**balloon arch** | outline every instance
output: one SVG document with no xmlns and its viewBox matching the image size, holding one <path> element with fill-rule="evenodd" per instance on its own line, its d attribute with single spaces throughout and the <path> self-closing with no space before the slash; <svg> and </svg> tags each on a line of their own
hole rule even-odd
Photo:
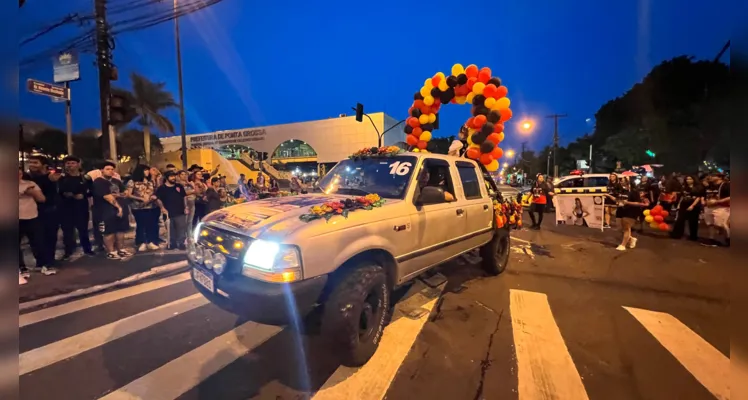
<svg viewBox="0 0 748 400">
<path fill-rule="evenodd" d="M 450 77 L 440 72 L 425 81 L 419 92 L 414 95 L 414 101 L 409 110 L 409 116 L 406 120 L 405 130 L 407 144 L 413 147 L 414 151 L 426 151 L 428 144 L 432 137 L 432 132 L 438 128 L 438 113 L 442 104 L 452 103 L 461 104 L 472 104 L 472 115 L 462 127 L 467 130 L 466 138 L 468 145 L 466 155 L 470 158 L 478 160 L 490 171 L 498 170 L 498 160 L 503 156 L 503 150 L 498 146 L 504 139 L 504 123 L 512 117 L 507 89 L 498 77 L 493 77 L 490 68 L 486 67 L 480 69 L 475 65 L 464 67 L 460 64 L 456 64 L 452 67 Z"/>
</svg>

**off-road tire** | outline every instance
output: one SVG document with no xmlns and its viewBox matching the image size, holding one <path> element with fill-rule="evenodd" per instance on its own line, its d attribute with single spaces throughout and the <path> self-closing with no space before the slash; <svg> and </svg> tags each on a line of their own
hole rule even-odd
<svg viewBox="0 0 748 400">
<path fill-rule="evenodd" d="M 333 347 L 333 351 L 340 356 L 343 365 L 351 367 L 363 366 L 373 355 L 377 350 L 388 317 L 390 305 L 390 291 L 385 271 L 381 266 L 369 263 L 365 263 L 342 272 L 343 275 L 338 278 L 337 283 L 324 304 L 321 331 L 322 335 Z M 366 311 L 370 324 L 362 324 L 362 315 Z M 376 307 L 370 305 L 376 302 Z"/>
<path fill-rule="evenodd" d="M 510 244 L 510 238 L 509 229 L 505 228 L 501 228 L 494 231 L 494 235 L 491 241 L 487 243 L 479 249 L 479 255 L 482 257 L 481 266 L 489 275 L 493 276 L 501 274 L 506 268 L 509 260 Z"/>
</svg>

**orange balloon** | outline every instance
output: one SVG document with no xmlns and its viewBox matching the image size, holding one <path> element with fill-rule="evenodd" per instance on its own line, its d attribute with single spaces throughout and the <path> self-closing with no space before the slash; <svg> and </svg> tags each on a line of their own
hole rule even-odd
<svg viewBox="0 0 748 400">
<path fill-rule="evenodd" d="M 511 109 L 502 109 L 500 110 L 499 110 L 501 118 L 500 117 L 500 122 L 505 122 L 512 118 L 512 113 Z"/>
<path fill-rule="evenodd" d="M 406 138 L 406 143 L 411 146 L 414 146 L 418 144 L 419 139 L 415 136 L 413 134 L 409 134 Z"/>
<path fill-rule="evenodd" d="M 669 216 L 669 212 L 665 210 L 663 210 L 660 214 L 663 218 L 667 218 Z"/>
<path fill-rule="evenodd" d="M 486 83 L 491 79 L 491 72 L 489 68 L 485 67 L 480 70 L 480 71 L 478 75 L 478 81 L 479 81 L 485 84 Z"/>
<path fill-rule="evenodd" d="M 438 87 L 439 84 L 441 80 L 441 77 L 438 75 L 434 75 L 436 76 L 432 77 L 431 82 L 434 87 Z"/>
<path fill-rule="evenodd" d="M 479 80 L 476 78 L 469 78 L 467 83 L 464 85 L 468 87 L 469 91 L 472 91 L 473 87 L 473 85 Z"/>
<path fill-rule="evenodd" d="M 414 128 L 420 126 L 420 122 L 419 122 L 418 118 L 413 117 L 409 117 L 406 121 L 406 123 L 410 126 Z"/>
<path fill-rule="evenodd" d="M 421 127 L 419 127 L 421 126 L 413 128 L 413 129 L 411 133 L 413 135 L 416 137 L 420 137 L 420 136 L 423 131 Z"/>
<path fill-rule="evenodd" d="M 478 115 L 474 117 L 474 127 L 477 129 L 481 128 L 486 122 L 487 120 L 485 115 Z"/>
<path fill-rule="evenodd" d="M 495 124 L 494 125 L 494 132 L 496 133 L 500 133 L 504 131 L 504 124 L 500 122 Z"/>
<path fill-rule="evenodd" d="M 496 146 L 492 151 L 491 154 L 493 158 L 494 159 L 498 160 L 499 159 L 503 156 L 503 151 L 500 147 Z"/>
<path fill-rule="evenodd" d="M 481 155 L 479 148 L 471 147 L 467 150 L 466 154 L 468 158 L 474 159 L 478 160 Z"/>
<path fill-rule="evenodd" d="M 493 84 L 487 84 L 484 89 L 483 91 L 483 95 L 487 98 L 495 98 L 497 91 L 498 88 Z"/>
<path fill-rule="evenodd" d="M 501 86 L 497 88 L 496 99 L 501 98 L 507 96 L 508 92 L 508 88 L 505 86 Z"/>
<path fill-rule="evenodd" d="M 660 225 L 659 223 L 659 229 L 662 231 L 668 231 L 669 229 L 669 225 L 665 223 L 661 223 Z"/>
<path fill-rule="evenodd" d="M 419 142 L 418 140 L 417 147 L 420 149 L 426 149 L 428 145 L 429 144 L 425 141 L 420 140 Z"/>
<path fill-rule="evenodd" d="M 493 160 L 491 153 L 485 153 L 480 156 L 480 161 L 483 165 L 487 165 L 491 163 Z"/>
<path fill-rule="evenodd" d="M 474 117 L 470 117 L 467 121 L 465 125 L 470 128 L 474 127 Z"/>
<path fill-rule="evenodd" d="M 664 219 L 662 215 L 655 215 L 654 217 L 654 221 L 658 223 L 662 223 Z"/>
<path fill-rule="evenodd" d="M 498 145 L 501 140 L 500 141 L 500 137 L 498 133 L 493 133 L 489 135 L 488 134 L 487 140 L 491 141 L 492 142 L 496 145 Z"/>
<path fill-rule="evenodd" d="M 425 105 L 423 101 L 424 100 L 415 100 L 413 104 L 413 107 L 418 108 L 420 108 L 419 109 Z"/>
<path fill-rule="evenodd" d="M 477 66 L 473 64 L 472 64 L 465 68 L 465 73 L 468 78 L 477 78 L 479 73 L 479 70 Z"/>
</svg>

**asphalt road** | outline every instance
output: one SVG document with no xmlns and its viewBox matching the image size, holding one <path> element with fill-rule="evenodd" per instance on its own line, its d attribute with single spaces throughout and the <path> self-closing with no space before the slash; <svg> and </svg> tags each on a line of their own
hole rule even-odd
<svg viewBox="0 0 748 400">
<path fill-rule="evenodd" d="M 270 327 L 240 320 L 210 304 L 197 294 L 187 274 L 177 275 L 23 315 L 19 319 L 20 335 L 19 380 L 22 399 L 384 399 L 723 399 L 729 398 L 728 270 L 731 262 L 727 249 L 711 248 L 653 236 L 642 237 L 636 249 L 616 252 L 617 232 L 577 227 L 555 227 L 547 219 L 543 231 L 515 231 L 509 270 L 498 277 L 484 277 L 471 256 L 440 267 L 447 282 L 433 289 L 420 281 L 399 294 L 393 317 L 384 334 L 379 351 L 367 365 L 355 371 L 341 366 L 320 342 L 314 317 L 302 327 Z"/>
</svg>

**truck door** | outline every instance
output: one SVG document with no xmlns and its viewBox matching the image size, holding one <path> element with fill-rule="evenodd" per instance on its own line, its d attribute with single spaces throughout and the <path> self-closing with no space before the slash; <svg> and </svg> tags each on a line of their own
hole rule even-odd
<svg viewBox="0 0 748 400">
<path fill-rule="evenodd" d="M 458 208 L 464 209 L 465 214 L 461 245 L 463 251 L 469 250 L 479 245 L 484 243 L 490 239 L 494 213 L 493 212 L 492 201 L 489 199 L 488 192 L 484 183 L 481 171 L 478 169 L 476 164 L 466 161 L 456 161 L 455 163 L 458 174 L 459 184 L 458 194 L 460 206 Z"/>
</svg>

